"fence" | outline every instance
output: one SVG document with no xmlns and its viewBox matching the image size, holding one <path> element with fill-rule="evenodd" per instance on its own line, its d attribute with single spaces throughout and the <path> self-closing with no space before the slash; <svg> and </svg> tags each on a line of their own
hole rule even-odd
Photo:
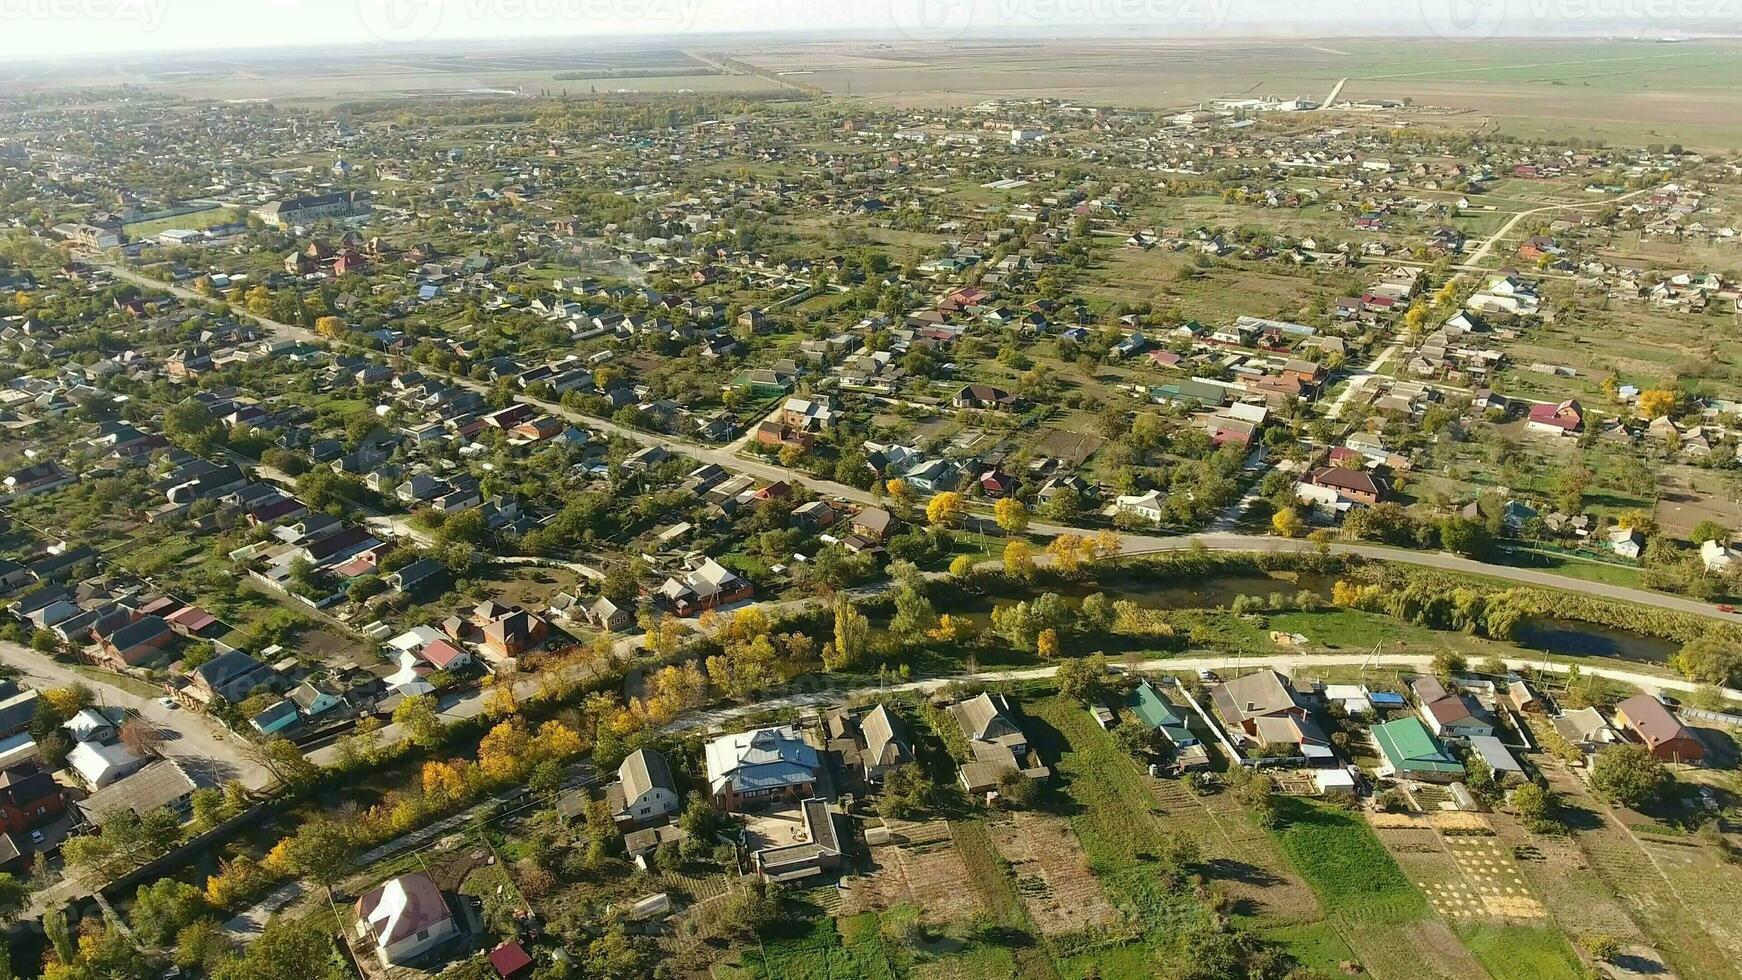
<svg viewBox="0 0 1742 980">
<path fill-rule="evenodd" d="M 1688 707 L 1677 709 L 1682 718 L 1709 722 L 1735 728 L 1742 729 L 1742 716 Z"/>
</svg>

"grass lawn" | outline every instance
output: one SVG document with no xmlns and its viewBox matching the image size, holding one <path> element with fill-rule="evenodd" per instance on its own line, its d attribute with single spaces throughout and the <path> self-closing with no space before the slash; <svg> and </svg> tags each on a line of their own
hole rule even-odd
<svg viewBox="0 0 1742 980">
<path fill-rule="evenodd" d="M 201 231 L 215 226 L 234 222 L 240 214 L 234 208 L 218 207 L 155 220 L 128 224 L 124 226 L 125 233 L 133 239 L 149 238 L 170 230 L 181 229 Z"/>
<path fill-rule="evenodd" d="M 1578 980 L 1586 975 L 1581 962 L 1563 934 L 1555 928 L 1480 923 L 1459 926 L 1457 932 L 1485 969 L 1497 980 Z"/>
<path fill-rule="evenodd" d="M 1172 935 L 1203 923 L 1204 910 L 1190 894 L 1166 889 L 1158 873 L 1164 870 L 1158 856 L 1169 852 L 1170 840 L 1151 809 L 1149 793 L 1132 761 L 1115 744 L 1110 734 L 1097 727 L 1083 707 L 1062 697 L 1028 703 L 1026 711 L 1044 724 L 1029 733 L 1046 757 L 1055 759 L 1055 788 L 1072 801 L 1070 821 L 1095 873 L 1115 905 L 1136 916 L 1153 939 Z"/>
<path fill-rule="evenodd" d="M 1430 917 L 1427 903 L 1364 821 L 1354 813 L 1285 796 L 1280 803 L 1287 823 L 1277 833 L 1280 844 L 1331 915 L 1351 921 L 1396 924 L 1411 922 Z"/>
<path fill-rule="evenodd" d="M 879 917 L 875 912 L 838 920 L 825 916 L 806 920 L 786 932 L 765 938 L 760 954 L 753 952 L 745 957 L 747 962 L 761 968 L 762 975 L 783 980 L 829 980 L 833 978 L 862 977 L 868 980 L 892 979 L 897 975 L 881 943 Z"/>
<path fill-rule="evenodd" d="M 1303 968 L 1335 975 L 1342 963 L 1357 960 L 1356 956 L 1332 924 L 1326 921 L 1277 927 L 1259 931 L 1263 938 L 1286 949 Z"/>
<path fill-rule="evenodd" d="M 1633 588 L 1644 589 L 1639 568 L 1592 560 L 1587 560 L 1556 554 L 1520 548 L 1512 555 L 1501 556 L 1498 563 L 1515 567 L 1539 569 L 1583 580 Z"/>
<path fill-rule="evenodd" d="M 155 698 L 163 696 L 164 692 L 162 688 L 134 677 L 113 672 L 85 665 L 72 665 L 73 670 L 99 683 L 118 688 L 140 697 Z"/>
</svg>

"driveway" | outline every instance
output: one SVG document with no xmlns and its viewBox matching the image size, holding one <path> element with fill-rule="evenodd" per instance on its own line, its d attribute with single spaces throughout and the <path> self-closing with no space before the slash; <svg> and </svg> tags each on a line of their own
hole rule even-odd
<svg viewBox="0 0 1742 980">
<path fill-rule="evenodd" d="M 63 687 L 79 682 L 94 691 L 100 704 L 131 709 L 163 731 L 166 738 L 160 749 L 162 755 L 182 762 L 190 774 L 218 785 L 237 780 L 253 790 L 263 789 L 274 781 L 266 770 L 248 758 L 243 749 L 243 741 L 197 712 L 166 708 L 155 699 L 143 697 L 80 672 L 33 649 L 15 643 L 0 641 L 0 662 L 18 669 L 29 685 L 39 688 Z"/>
</svg>

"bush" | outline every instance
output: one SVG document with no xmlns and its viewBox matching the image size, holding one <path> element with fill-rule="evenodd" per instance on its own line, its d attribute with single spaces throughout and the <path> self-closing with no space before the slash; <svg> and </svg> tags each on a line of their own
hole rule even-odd
<svg viewBox="0 0 1742 980">
<path fill-rule="evenodd" d="M 1598 754 L 1592 768 L 1591 781 L 1593 788 L 1610 800 L 1635 809 L 1659 802 L 1673 783 L 1673 778 L 1661 763 L 1643 745 L 1624 744 L 1608 746 Z"/>
</svg>

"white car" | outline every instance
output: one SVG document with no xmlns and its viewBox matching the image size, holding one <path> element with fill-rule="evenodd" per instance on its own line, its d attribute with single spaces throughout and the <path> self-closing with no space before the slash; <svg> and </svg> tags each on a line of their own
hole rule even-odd
<svg viewBox="0 0 1742 980">
<path fill-rule="evenodd" d="M 175 710 L 179 708 L 179 702 L 173 698 L 168 696 L 156 698 L 156 703 L 167 710 Z"/>
</svg>

